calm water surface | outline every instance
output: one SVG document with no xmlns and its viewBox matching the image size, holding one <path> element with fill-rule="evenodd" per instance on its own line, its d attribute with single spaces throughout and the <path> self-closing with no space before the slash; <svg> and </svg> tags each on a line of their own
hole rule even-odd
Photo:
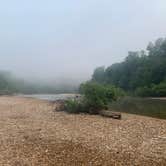
<svg viewBox="0 0 166 166">
<path fill-rule="evenodd" d="M 62 100 L 73 98 L 77 95 L 75 94 L 33 94 L 29 95 L 18 95 L 21 96 L 26 97 L 39 99 L 51 101 Z"/>
<path fill-rule="evenodd" d="M 142 115 L 159 118 L 164 119 L 166 119 L 166 102 L 165 98 L 138 98 L 130 97 L 126 97 L 110 104 L 110 108 L 115 111 L 122 112 L 137 114 Z"/>
</svg>

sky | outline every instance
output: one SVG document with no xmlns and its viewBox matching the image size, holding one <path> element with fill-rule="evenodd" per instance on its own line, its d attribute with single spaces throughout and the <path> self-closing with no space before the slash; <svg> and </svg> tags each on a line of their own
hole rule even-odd
<svg viewBox="0 0 166 166">
<path fill-rule="evenodd" d="M 24 77 L 31 77 L 35 79 L 58 79 L 62 78 L 71 79 L 89 79 L 94 69 L 99 66 L 108 66 L 114 63 L 122 61 L 127 55 L 128 51 L 135 51 L 145 49 L 149 41 L 154 41 L 160 37 L 166 37 L 166 0 L 79 0 L 25 0 L 0 0 L 0 70 L 7 70 Z"/>
</svg>

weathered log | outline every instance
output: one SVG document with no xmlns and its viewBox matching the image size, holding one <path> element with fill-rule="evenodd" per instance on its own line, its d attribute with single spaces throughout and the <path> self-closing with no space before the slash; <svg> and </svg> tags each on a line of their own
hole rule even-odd
<svg viewBox="0 0 166 166">
<path fill-rule="evenodd" d="M 115 119 L 121 119 L 122 117 L 121 113 L 109 111 L 110 110 L 102 110 L 98 113 L 101 115 L 105 117 L 109 117 Z"/>
</svg>

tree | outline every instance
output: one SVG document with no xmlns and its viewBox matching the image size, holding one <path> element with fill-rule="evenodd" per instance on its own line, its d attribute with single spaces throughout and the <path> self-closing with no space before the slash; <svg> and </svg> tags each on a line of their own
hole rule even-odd
<svg viewBox="0 0 166 166">
<path fill-rule="evenodd" d="M 105 67 L 103 66 L 96 68 L 94 71 L 92 78 L 93 81 L 100 82 L 100 83 L 104 82 L 105 74 Z"/>
<path fill-rule="evenodd" d="M 110 66 L 105 69 L 100 67 L 95 70 L 91 81 L 95 81 L 99 83 L 103 83 L 112 84 L 121 88 L 127 91 L 132 92 L 137 91 L 135 90 L 139 88 L 146 89 L 147 92 L 147 89 L 153 84 L 157 86 L 159 84 L 163 82 L 166 78 L 166 39 L 162 38 L 158 38 L 153 44 L 151 41 L 147 47 L 147 51 L 135 51 L 137 52 L 130 51 L 129 50 L 128 55 L 123 62 L 114 64 Z"/>
</svg>

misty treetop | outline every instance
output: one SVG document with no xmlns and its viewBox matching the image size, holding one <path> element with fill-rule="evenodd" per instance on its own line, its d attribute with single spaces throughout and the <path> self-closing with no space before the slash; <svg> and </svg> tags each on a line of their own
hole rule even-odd
<svg viewBox="0 0 166 166">
<path fill-rule="evenodd" d="M 114 64 L 110 66 L 105 69 L 104 67 L 98 67 L 94 72 L 91 80 L 101 83 L 113 84 L 127 91 L 132 92 L 136 92 L 136 94 L 143 96 L 166 96 L 166 38 L 161 38 L 157 40 L 156 39 L 155 43 L 150 42 L 148 46 L 146 51 L 129 52 L 128 55 L 123 62 Z"/>
</svg>

